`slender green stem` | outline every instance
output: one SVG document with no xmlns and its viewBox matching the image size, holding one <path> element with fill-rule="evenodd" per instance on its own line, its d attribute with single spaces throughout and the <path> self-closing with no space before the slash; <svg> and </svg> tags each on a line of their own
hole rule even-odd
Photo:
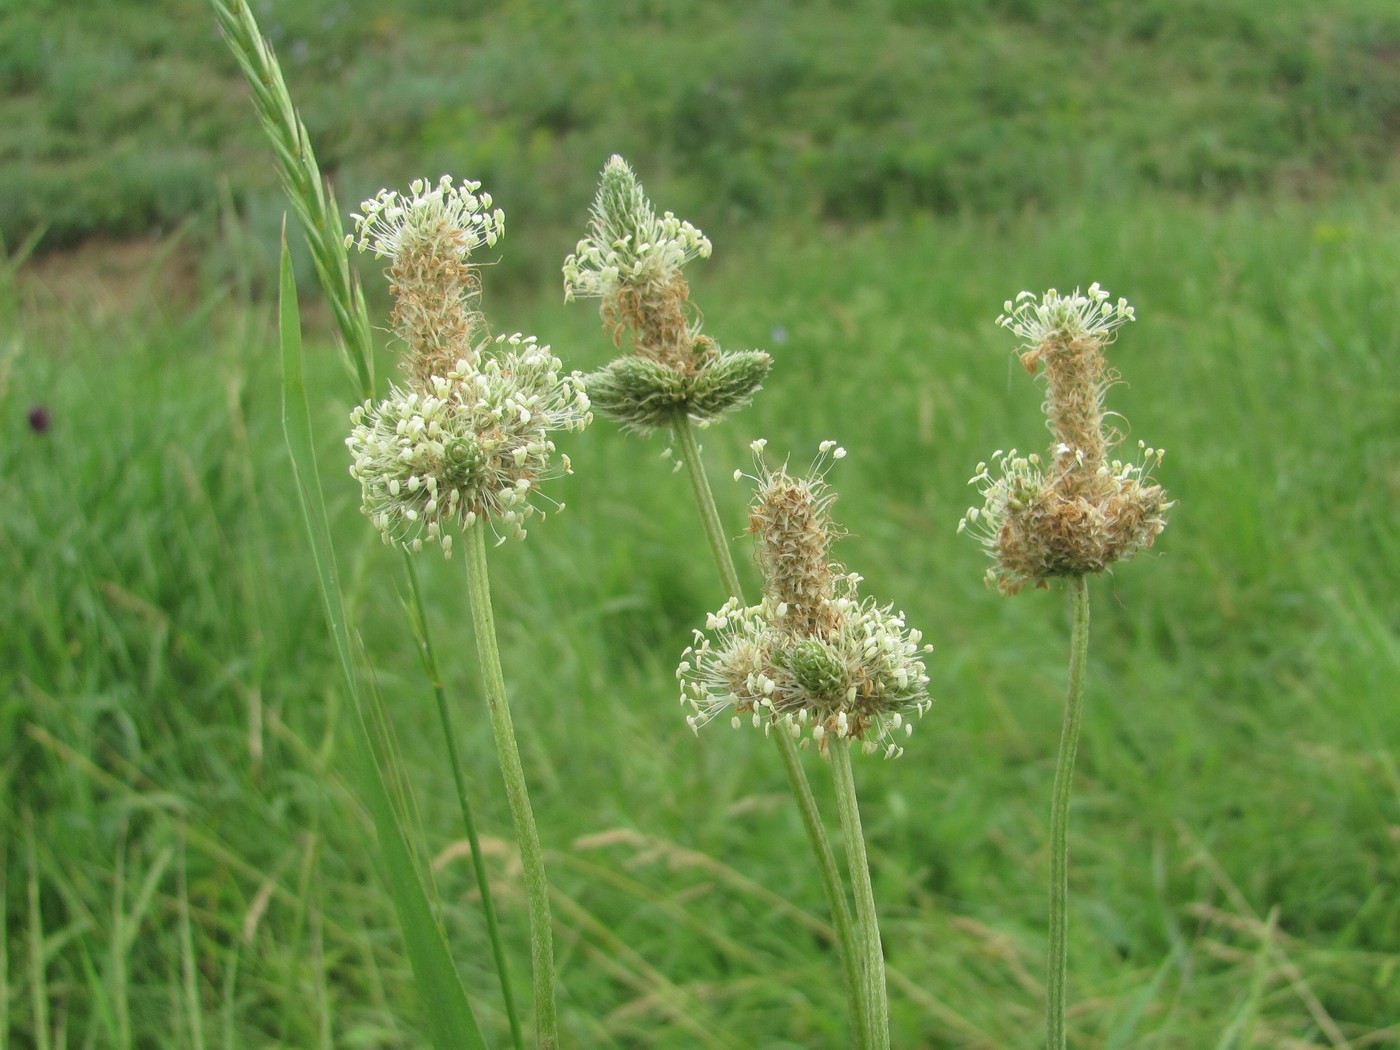
<svg viewBox="0 0 1400 1050">
<path fill-rule="evenodd" d="M 731 597 L 742 597 L 742 587 L 701 457 L 693 423 L 684 413 L 678 413 L 671 427 L 676 446 L 688 473 L 705 533 L 725 587 Z"/>
<path fill-rule="evenodd" d="M 481 519 L 467 529 L 467 560 L 470 601 L 485 693 L 498 755 L 521 857 L 529 917 L 538 1048 L 552 1050 L 558 1045 L 555 973 L 549 893 L 542 853 L 507 700 L 493 616 L 486 555 L 485 522 Z"/>
<path fill-rule="evenodd" d="M 40 885 L 32 814 L 25 813 L 25 836 L 27 869 L 28 941 L 29 980 L 31 1003 L 30 1029 L 33 1034 L 36 1050 L 51 1050 L 52 1045 L 49 1015 L 49 990 L 47 982 L 47 964 L 44 948 L 46 938 L 42 918 Z"/>
<path fill-rule="evenodd" d="M 515 1050 L 524 1050 L 524 1039 L 513 992 L 496 910 L 463 773 L 445 687 L 433 648 L 417 572 L 412 555 L 405 552 L 404 560 L 413 600 L 412 615 L 416 624 L 424 668 L 432 684 L 443 737 L 446 745 L 464 829 L 471 853 L 472 864 L 487 928 L 487 932 Z"/>
<path fill-rule="evenodd" d="M 1068 821 L 1073 774 L 1082 721 L 1089 626 L 1089 607 L 1087 583 L 1083 575 L 1070 579 L 1070 592 L 1073 605 L 1068 688 L 1052 795 L 1049 904 L 1049 949 L 1047 975 L 1047 1050 L 1065 1050 L 1067 1043 L 1065 1022 L 1068 955 L 1067 935 L 1068 921 Z"/>
<path fill-rule="evenodd" d="M 851 741 L 847 738 L 830 740 L 828 748 L 855 902 L 855 914 L 861 951 L 860 966 L 864 992 L 868 1001 L 866 1021 L 869 1045 L 876 1050 L 888 1050 L 890 1041 L 888 999 L 883 950 L 850 757 Z"/>
<path fill-rule="evenodd" d="M 770 735 L 775 741 L 815 859 L 837 936 L 837 946 L 844 974 L 854 1030 L 857 1034 L 857 1050 L 867 1048 L 867 1012 L 869 1004 L 858 969 L 859 952 L 849 903 L 841 881 L 834 854 L 822 823 L 815 798 L 800 759 L 796 743 L 788 734 L 781 731 Z M 743 599 L 742 587 L 700 454 L 693 425 L 687 416 L 678 413 L 672 427 L 676 447 L 687 469 L 704 529 L 724 585 L 730 596 Z"/>
</svg>

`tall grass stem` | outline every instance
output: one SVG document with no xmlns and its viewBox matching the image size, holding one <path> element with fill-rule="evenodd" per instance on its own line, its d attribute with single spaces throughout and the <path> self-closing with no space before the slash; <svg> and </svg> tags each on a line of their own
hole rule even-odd
<svg viewBox="0 0 1400 1050">
<path fill-rule="evenodd" d="M 858 968 L 859 952 L 850 908 L 833 852 L 818 810 L 816 800 L 799 757 L 797 743 L 782 730 L 769 734 L 775 741 L 812 850 L 837 936 L 837 941 L 858 1050 L 867 1049 L 868 1013 L 870 1006 Z M 729 596 L 743 600 L 743 589 L 701 457 L 693 423 L 685 414 L 678 414 L 672 424 L 674 443 L 690 478 L 698 509 L 712 553 Z"/>
<path fill-rule="evenodd" d="M 1047 1050 L 1065 1050 L 1067 1043 L 1065 1020 L 1068 955 L 1068 827 L 1070 798 L 1082 718 L 1089 629 L 1089 606 L 1087 582 L 1083 576 L 1075 576 L 1069 582 L 1072 607 L 1072 619 L 1069 676 L 1062 731 L 1053 786 L 1051 818 L 1049 909 L 1049 950 L 1047 966 Z"/>
<path fill-rule="evenodd" d="M 524 1050 L 524 1039 L 513 992 L 496 909 L 482 854 L 458 749 L 446 691 L 433 647 L 420 585 L 412 555 L 405 552 L 404 559 L 413 601 L 412 612 L 420 644 L 424 668 L 432 684 L 439 719 L 457 794 L 464 831 L 470 848 L 473 870 L 481 900 L 481 908 L 486 922 L 488 939 L 501 986 L 501 992 L 515 1050 Z"/>
<path fill-rule="evenodd" d="M 193 938 L 186 866 L 186 852 L 184 839 L 182 831 L 179 836 L 176 869 L 177 898 L 176 905 L 180 951 L 181 988 L 183 995 L 183 1006 L 188 1015 L 188 1034 L 191 1050 L 205 1050 L 203 1016 L 195 947 Z"/>
<path fill-rule="evenodd" d="M 851 739 L 833 739 L 828 748 L 855 903 L 855 917 L 860 950 L 859 969 L 867 1002 L 866 1037 L 872 1050 L 889 1050 L 890 1040 L 888 999 L 883 949 L 850 756 Z"/>
<path fill-rule="evenodd" d="M 0 924 L 0 988 L 10 988 L 9 955 L 10 951 L 9 930 L 10 923 Z M 0 900 L 9 900 L 8 878 L 10 857 L 8 843 L 0 843 Z M 0 1033 L 8 1033 L 10 1029 L 10 995 L 0 995 Z M 4 801 L 8 805 L 10 800 L 6 789 Z M 8 781 L 4 787 L 8 790 Z"/>
<path fill-rule="evenodd" d="M 540 1050 L 553 1050 L 558 1045 L 555 973 L 549 893 L 540 841 L 531 806 L 507 699 L 492 608 L 486 552 L 486 522 L 480 519 L 467 529 L 467 571 L 470 602 L 485 694 L 498 755 L 521 858 L 529 916 L 537 1043 Z"/>
<path fill-rule="evenodd" d="M 42 918 L 40 885 L 37 854 L 31 814 L 25 813 L 25 839 L 27 868 L 28 944 L 28 975 L 32 1013 L 32 1028 L 36 1050 L 51 1050 L 49 1010 L 49 994 L 44 946 L 46 940 Z"/>
</svg>

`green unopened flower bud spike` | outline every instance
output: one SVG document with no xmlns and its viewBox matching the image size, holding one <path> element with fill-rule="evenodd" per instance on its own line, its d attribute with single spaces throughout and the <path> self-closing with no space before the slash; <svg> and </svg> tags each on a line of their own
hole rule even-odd
<svg viewBox="0 0 1400 1050">
<path fill-rule="evenodd" d="M 597 411 L 641 433 L 669 427 L 679 415 L 702 425 L 748 403 L 767 375 L 772 360 L 761 351 L 726 352 L 702 332 L 698 313 L 691 303 L 682 268 L 691 260 L 710 256 L 711 244 L 697 228 L 667 212 L 658 219 L 635 174 L 622 158 L 614 155 L 605 167 L 591 212 L 589 233 L 564 263 L 565 298 L 600 298 L 603 322 L 616 343 L 630 330 L 634 354 L 621 357 L 588 378 L 588 390 Z"/>
<path fill-rule="evenodd" d="M 1162 452 L 1139 442 L 1140 456 L 1131 462 L 1109 458 L 1119 436 L 1105 426 L 1104 394 L 1116 377 L 1106 366 L 1103 352 L 1121 326 L 1136 319 L 1125 298 L 1111 302 L 1109 293 L 1097 284 L 1063 297 L 1052 288 L 1042 296 L 1026 291 L 1006 303 L 997 323 L 1021 338 L 1020 360 L 1032 374 L 1044 364 L 1047 383 L 1044 407 L 1052 434 L 1047 467 L 1037 454 L 997 451 L 991 467 L 982 463 L 971 483 L 979 486 L 984 505 L 971 508 L 958 526 L 975 534 L 994 561 L 987 578 L 1006 594 L 1032 584 L 1042 588 L 1055 576 L 1068 579 L 1072 601 L 1071 649 L 1065 712 L 1052 792 L 1047 987 L 1048 1050 L 1066 1050 L 1066 1015 L 1069 801 L 1082 719 L 1089 622 L 1087 578 L 1151 545 L 1165 527 L 1165 512 L 1172 506 L 1150 473 L 1162 460 Z"/>
</svg>

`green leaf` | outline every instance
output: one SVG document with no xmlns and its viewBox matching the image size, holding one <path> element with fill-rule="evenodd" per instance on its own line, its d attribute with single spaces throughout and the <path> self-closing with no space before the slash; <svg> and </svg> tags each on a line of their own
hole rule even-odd
<svg viewBox="0 0 1400 1050">
<path fill-rule="evenodd" d="M 347 688 L 354 705 L 351 783 L 368 804 L 377 833 L 380 867 L 391 891 L 429 1034 L 436 1050 L 485 1050 L 486 1044 L 474 1016 L 440 927 L 416 872 L 413 855 L 391 801 L 383 770 L 378 763 L 354 664 L 351 639 L 317 467 L 303 369 L 299 315 L 294 278 L 284 230 L 280 274 L 280 324 L 283 373 L 283 423 L 305 521 L 309 534 L 320 593 Z"/>
</svg>

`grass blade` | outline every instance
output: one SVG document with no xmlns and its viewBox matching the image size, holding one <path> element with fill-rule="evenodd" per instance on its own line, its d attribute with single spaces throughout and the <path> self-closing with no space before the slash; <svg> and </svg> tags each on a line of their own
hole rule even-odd
<svg viewBox="0 0 1400 1050">
<path fill-rule="evenodd" d="M 315 458 L 302 364 L 300 326 L 294 279 L 284 233 L 280 273 L 280 321 L 283 374 L 283 423 L 317 573 L 317 580 L 344 679 L 355 709 L 352 725 L 352 781 L 367 803 L 374 820 L 379 846 L 379 860 L 393 900 L 419 992 L 422 1011 L 433 1045 L 439 1050 L 475 1050 L 486 1046 L 447 946 L 444 933 L 434 917 L 374 751 L 352 655 L 353 650 Z"/>
</svg>

